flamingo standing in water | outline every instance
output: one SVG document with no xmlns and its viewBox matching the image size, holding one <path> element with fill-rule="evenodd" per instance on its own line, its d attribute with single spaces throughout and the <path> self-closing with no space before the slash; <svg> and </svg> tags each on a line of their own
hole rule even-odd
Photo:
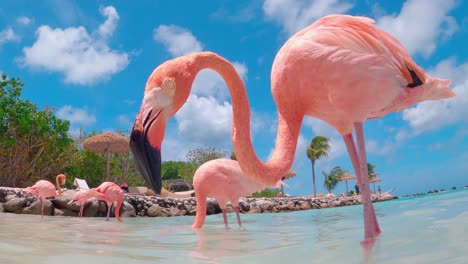
<svg viewBox="0 0 468 264">
<path fill-rule="evenodd" d="M 218 202 L 222 212 L 225 226 L 228 227 L 226 208 L 228 201 L 234 207 L 237 219 L 238 225 L 242 227 L 239 211 L 239 207 L 238 202 L 239 198 L 261 190 L 267 187 L 261 183 L 245 176 L 242 171 L 237 161 L 229 159 L 214 159 L 203 164 L 194 172 L 193 182 L 197 204 L 196 216 L 192 228 L 201 228 L 204 223 L 206 215 L 206 200 L 208 196 L 215 198 Z M 276 185 L 284 184 L 281 180 Z"/>
<path fill-rule="evenodd" d="M 240 166 L 245 175 L 269 187 L 277 183 L 291 167 L 303 118 L 306 115 L 318 118 L 333 126 L 343 137 L 361 188 L 364 213 L 365 242 L 371 245 L 380 230 L 372 204 L 368 182 L 367 167 L 363 129 L 363 123 L 367 120 L 381 117 L 389 113 L 403 110 L 418 102 L 448 98 L 455 96 L 448 86 L 450 81 L 431 77 L 415 63 L 402 45 L 391 35 L 378 28 L 370 18 L 344 15 L 330 15 L 320 19 L 308 27 L 298 32 L 287 41 L 279 51 L 273 63 L 271 77 L 271 91 L 278 109 L 278 130 L 274 152 L 270 160 L 265 163 L 259 160 L 252 145 L 250 133 L 250 109 L 244 84 L 232 64 L 225 59 L 211 52 L 199 52 L 167 61 L 155 69 L 147 81 L 141 107 L 132 129 L 130 145 L 137 161 L 137 166 L 147 182 L 158 193 L 161 189 L 161 147 L 167 122 L 185 103 L 190 93 L 193 82 L 199 71 L 208 68 L 218 72 L 226 82 L 231 95 L 233 112 L 232 143 Z M 211 184 L 208 188 L 222 188 L 217 185 Z M 352 133 L 356 132 L 357 148 Z"/>
<path fill-rule="evenodd" d="M 75 193 L 73 199 L 69 201 L 68 205 L 75 203 L 79 205 L 80 205 L 80 210 L 78 215 L 79 219 L 83 217 L 84 205 L 94 197 L 95 197 L 100 200 L 105 200 L 105 195 L 98 192 L 92 189 L 88 190 L 80 190 Z"/>
<path fill-rule="evenodd" d="M 101 185 L 96 188 L 90 190 L 95 191 L 101 195 L 95 197 L 97 198 L 97 199 L 105 201 L 108 207 L 106 221 L 109 221 L 111 207 L 115 200 L 117 202 L 114 213 L 116 218 L 119 222 L 123 222 L 122 221 L 120 217 L 120 208 L 123 203 L 124 197 L 124 192 L 119 185 L 116 184 L 112 182 L 103 182 Z"/>
<path fill-rule="evenodd" d="M 60 195 L 61 193 L 61 185 L 64 185 L 66 181 L 66 177 L 64 174 L 60 174 L 56 176 L 56 187 L 50 182 L 46 180 L 41 180 L 37 181 L 34 185 L 23 189 L 23 192 L 28 192 L 33 194 L 39 197 L 39 199 L 41 207 L 41 217 L 43 217 L 44 211 L 44 203 L 43 199 L 44 199 L 48 197 L 55 197 Z M 61 182 L 58 181 L 60 180 Z"/>
</svg>

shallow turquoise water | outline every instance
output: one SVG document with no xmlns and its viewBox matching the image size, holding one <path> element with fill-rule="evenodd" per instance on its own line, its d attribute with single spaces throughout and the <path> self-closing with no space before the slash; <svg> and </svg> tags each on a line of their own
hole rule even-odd
<svg viewBox="0 0 468 264">
<path fill-rule="evenodd" d="M 241 215 L 245 227 L 239 228 L 235 225 L 230 229 L 223 228 L 221 215 L 208 216 L 203 230 L 197 232 L 191 229 L 192 217 L 160 218 L 124 218 L 124 223 L 119 223 L 113 218 L 109 223 L 100 218 L 44 217 L 29 215 L 0 214 L 0 263 L 99 263 L 216 263 L 364 263 L 468 263 L 468 190 L 422 197 L 402 199 L 374 204 L 383 232 L 372 253 L 366 258 L 359 242 L 363 237 L 362 207 L 358 206 L 275 214 Z M 235 214 L 229 214 L 229 221 L 235 224 Z"/>
</svg>

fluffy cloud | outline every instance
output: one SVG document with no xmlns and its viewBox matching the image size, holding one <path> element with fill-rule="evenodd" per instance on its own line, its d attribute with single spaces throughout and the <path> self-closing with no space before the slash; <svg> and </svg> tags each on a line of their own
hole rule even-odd
<svg viewBox="0 0 468 264">
<path fill-rule="evenodd" d="M 66 105 L 57 110 L 56 116 L 61 119 L 70 121 L 70 127 L 69 132 L 72 136 L 76 137 L 80 135 L 80 129 L 84 127 L 92 125 L 96 123 L 96 119 L 95 115 L 88 112 L 86 108 L 79 108 L 68 105 Z"/>
<path fill-rule="evenodd" d="M 336 129 L 329 125 L 325 122 L 319 119 L 306 116 L 304 119 L 304 125 L 311 128 L 315 136 L 319 136 L 317 135 L 328 137 L 329 139 L 330 150 L 328 154 L 328 160 L 332 161 L 337 159 L 347 153 L 347 150 L 342 137 L 336 130 Z M 307 145 L 311 143 L 308 141 Z"/>
<path fill-rule="evenodd" d="M 10 28 L 3 29 L 5 30 L 0 31 L 0 48 L 4 43 L 8 42 L 13 41 L 19 41 L 20 39 L 21 38 L 17 35 L 15 33 L 12 28 L 8 27 Z"/>
<path fill-rule="evenodd" d="M 175 117 L 178 123 L 178 127 L 180 135 L 181 136 L 189 141 L 194 141 L 206 145 L 223 147 L 230 146 L 232 115 L 232 107 L 230 103 L 226 102 L 220 104 L 214 97 L 202 97 L 192 94 L 182 109 L 177 113 Z"/>
<path fill-rule="evenodd" d="M 354 6 L 350 3 L 345 1 L 335 0 L 265 0 L 263 6 L 263 10 L 267 18 L 276 22 L 282 26 L 286 32 L 290 35 L 307 26 L 316 20 L 326 15 L 337 13 L 343 13 L 349 10 Z"/>
<path fill-rule="evenodd" d="M 427 101 L 416 105 L 416 106 L 403 111 L 403 119 L 409 123 L 413 131 L 407 131 L 403 130 L 399 132 L 398 137 L 399 140 L 416 135 L 426 131 L 436 130 L 444 126 L 452 124 L 461 120 L 468 121 L 468 117 L 465 112 L 468 112 L 468 62 L 458 66 L 454 58 L 450 58 L 441 62 L 433 69 L 429 70 L 430 75 L 453 80 L 451 87 L 457 96 L 453 98 L 435 101 Z"/>
<path fill-rule="evenodd" d="M 24 25 L 28 25 L 32 23 L 32 19 L 29 18 L 25 16 L 21 16 L 16 19 L 16 20 L 18 24 Z"/>
<path fill-rule="evenodd" d="M 90 85 L 100 81 L 109 79 L 113 75 L 123 70 L 129 63 L 128 54 L 111 49 L 106 42 L 106 38 L 110 37 L 113 33 L 117 24 L 119 17 L 114 7 L 110 6 L 100 9 L 101 13 L 106 19 L 104 23 L 100 25 L 98 31 L 91 35 L 84 27 L 69 27 L 64 29 L 58 28 L 54 29 L 48 26 L 41 26 L 36 31 L 37 41 L 30 47 L 23 48 L 24 57 L 18 59 L 22 64 L 31 68 L 63 73 L 65 77 L 65 82 L 74 84 L 85 85 Z"/>
<path fill-rule="evenodd" d="M 154 29 L 154 33 L 153 36 L 155 41 L 162 43 L 172 56 L 176 57 L 189 54 L 195 52 L 202 51 L 203 47 L 202 45 L 190 31 L 184 28 L 173 25 L 160 25 L 158 28 Z"/>
<path fill-rule="evenodd" d="M 458 27 L 455 19 L 447 14 L 455 8 L 455 0 L 436 0 L 432 1 L 420 0 L 408 0 L 403 6 L 399 14 L 393 14 L 381 17 L 376 21 L 379 26 L 393 35 L 406 47 L 411 54 L 421 54 L 426 57 L 432 54 L 441 38 L 446 38 L 452 35 Z"/>
</svg>

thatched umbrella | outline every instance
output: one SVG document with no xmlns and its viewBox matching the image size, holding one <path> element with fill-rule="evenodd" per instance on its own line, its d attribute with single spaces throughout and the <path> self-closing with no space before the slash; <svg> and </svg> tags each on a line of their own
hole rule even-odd
<svg viewBox="0 0 468 264">
<path fill-rule="evenodd" d="M 130 152 L 129 142 L 129 138 L 113 133 L 108 132 L 102 134 L 90 137 L 85 140 L 82 145 L 85 150 L 97 153 L 103 153 L 107 154 L 107 164 L 106 181 L 109 181 L 110 167 L 110 154 L 121 154 Z"/>
<path fill-rule="evenodd" d="M 282 179 L 283 181 L 287 179 L 293 178 L 293 177 L 297 176 L 297 173 L 291 170 L 289 171 L 284 175 Z M 282 195 L 284 195 L 284 191 L 283 187 L 284 188 L 282 184 L 281 186 L 281 191 Z"/>
<path fill-rule="evenodd" d="M 349 192 L 348 189 L 348 182 L 346 181 L 351 180 L 357 179 L 356 178 L 356 177 L 348 173 L 344 173 L 340 178 L 339 181 L 345 181 L 346 183 L 346 194 L 347 196 Z"/>
<path fill-rule="evenodd" d="M 373 177 L 369 180 L 369 183 L 373 183 L 374 193 L 376 192 L 375 187 L 375 182 L 381 182 L 382 180 L 381 178 Z"/>
</svg>

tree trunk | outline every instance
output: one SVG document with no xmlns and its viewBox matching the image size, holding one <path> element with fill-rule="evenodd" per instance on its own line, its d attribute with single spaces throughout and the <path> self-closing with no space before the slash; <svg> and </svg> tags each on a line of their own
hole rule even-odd
<svg viewBox="0 0 468 264">
<path fill-rule="evenodd" d="M 316 198 L 316 186 L 315 171 L 315 160 L 311 160 L 312 165 L 312 169 L 313 183 L 313 190 L 314 198 Z"/>
</svg>

